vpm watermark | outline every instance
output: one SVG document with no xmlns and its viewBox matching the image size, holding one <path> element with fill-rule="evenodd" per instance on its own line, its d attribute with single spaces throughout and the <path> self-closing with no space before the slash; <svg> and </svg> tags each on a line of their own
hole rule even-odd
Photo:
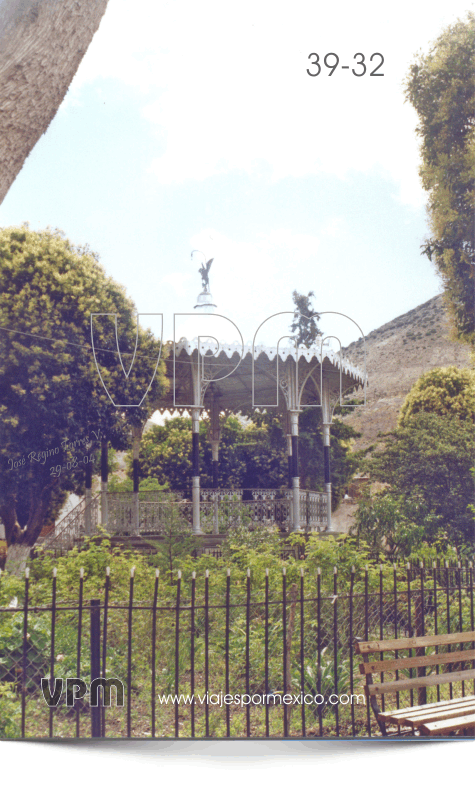
<svg viewBox="0 0 475 787">
<path fill-rule="evenodd" d="M 92 680 L 88 690 L 88 684 L 82 679 L 75 677 L 74 678 L 60 679 L 55 679 L 54 684 L 49 678 L 41 678 L 41 688 L 46 704 L 50 707 L 56 707 L 59 703 L 63 694 L 63 687 L 65 682 L 66 706 L 73 707 L 76 701 L 88 697 L 90 706 L 96 708 L 99 704 L 100 692 L 102 689 L 102 701 L 103 705 L 109 707 L 112 703 L 112 689 L 115 689 L 115 706 L 124 706 L 124 686 L 121 680 L 114 678 L 96 678 Z"/>
<path fill-rule="evenodd" d="M 123 356 L 127 353 L 121 353 L 119 346 L 117 313 L 91 313 L 90 317 L 92 349 L 97 370 L 104 388 L 114 407 L 140 407 L 151 387 L 158 369 L 163 341 L 163 313 L 137 313 L 137 328 L 135 338 L 135 345 L 128 371 L 124 367 Z M 114 317 L 116 351 L 126 380 L 128 380 L 136 358 L 139 338 L 139 317 L 159 317 L 161 321 L 161 329 L 160 348 L 153 373 L 149 385 L 138 403 L 134 404 L 122 404 L 115 402 L 109 391 L 100 369 L 96 353 L 101 350 L 95 346 L 93 318 Z M 235 341 L 236 353 L 240 356 L 238 361 L 228 373 L 219 377 L 206 378 L 204 368 L 204 358 L 209 351 L 216 358 L 222 350 L 221 344 L 215 336 L 208 334 L 201 334 L 197 336 L 198 359 L 198 376 L 201 383 L 219 382 L 233 375 L 242 363 L 245 353 L 245 347 L 241 331 L 232 320 L 221 314 L 173 313 L 173 402 L 175 406 L 186 407 L 195 407 L 194 403 L 176 403 L 176 365 L 177 361 L 176 318 L 185 317 L 201 321 L 201 325 L 210 318 L 222 320 L 233 326 L 239 336 L 239 341 Z M 311 319 L 297 311 L 284 311 L 272 315 L 261 322 L 254 335 L 252 343 L 252 367 L 251 371 L 252 385 L 252 408 L 278 407 L 279 383 L 279 345 L 285 339 L 292 341 L 295 349 L 295 374 L 298 381 L 299 347 L 295 336 L 284 335 L 277 340 L 277 378 L 276 383 L 277 403 L 255 403 L 255 381 L 254 362 L 258 345 L 258 334 L 264 324 L 283 315 L 287 315 L 293 318 L 298 317 L 310 323 Z M 350 322 L 352 327 L 356 327 L 360 334 L 364 360 L 363 371 L 364 402 L 360 404 L 345 404 L 341 399 L 342 366 L 340 363 L 340 405 L 347 407 L 363 407 L 366 403 L 366 357 L 365 338 L 361 327 L 351 318 L 340 312 L 329 311 L 319 313 L 320 317 L 327 315 L 338 316 Z M 320 363 L 320 377 L 323 373 L 324 345 L 332 339 L 338 342 L 339 350 L 336 354 L 342 357 L 342 345 L 336 334 L 326 335 L 322 334 L 314 344 L 315 356 Z M 210 348 L 210 339 L 216 346 L 214 352 Z M 209 345 L 203 354 L 204 345 Z M 309 406 L 320 407 L 322 405 L 315 404 Z"/>
</svg>

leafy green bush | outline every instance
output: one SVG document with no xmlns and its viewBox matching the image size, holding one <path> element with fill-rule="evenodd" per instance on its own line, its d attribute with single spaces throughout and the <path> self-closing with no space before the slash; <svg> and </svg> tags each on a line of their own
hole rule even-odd
<svg viewBox="0 0 475 787">
<path fill-rule="evenodd" d="M 17 696 L 8 683 L 0 683 L 0 738 L 18 738 L 20 735 L 20 727 L 18 720 L 20 713 L 20 704 Z"/>
<path fill-rule="evenodd" d="M 8 616 L 4 614 L 0 620 L 0 681 L 8 681 L 14 684 L 20 683 L 23 671 L 23 613 L 18 612 Z M 30 621 L 28 628 L 26 656 L 26 688 L 30 689 L 39 684 L 40 678 L 44 676 L 48 666 L 47 656 L 50 637 L 50 627 L 44 616 L 36 617 Z"/>
</svg>

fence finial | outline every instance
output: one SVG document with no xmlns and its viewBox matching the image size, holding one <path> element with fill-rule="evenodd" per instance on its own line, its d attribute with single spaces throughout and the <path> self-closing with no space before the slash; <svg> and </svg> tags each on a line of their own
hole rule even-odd
<svg viewBox="0 0 475 787">
<path fill-rule="evenodd" d="M 434 559 L 432 562 L 432 568 L 435 569 L 436 567 L 436 562 Z"/>
<path fill-rule="evenodd" d="M 132 566 L 130 570 L 130 577 L 133 578 L 134 578 L 135 570 L 135 566 Z"/>
<path fill-rule="evenodd" d="M 317 575 L 321 575 L 321 568 L 319 567 L 317 567 Z"/>
<path fill-rule="evenodd" d="M 247 568 L 247 577 L 250 578 L 250 573 L 251 575 L 250 569 L 251 568 Z"/>
<path fill-rule="evenodd" d="M 265 570 L 265 576 L 268 577 L 269 575 L 269 570 L 267 567 Z"/>
<path fill-rule="evenodd" d="M 177 579 L 181 579 L 182 574 L 181 570 L 178 570 L 177 573 Z"/>
<path fill-rule="evenodd" d="M 355 572 L 355 565 L 352 565 L 351 569 L 351 573 L 354 574 Z"/>
<path fill-rule="evenodd" d="M 157 579 L 159 578 L 160 570 L 157 568 L 155 572 L 155 578 Z"/>
<path fill-rule="evenodd" d="M 30 570 L 28 566 L 26 569 L 25 567 L 25 578 L 29 578 Z M 1 569 L 0 571 L 0 576 L 1 574 Z"/>
<path fill-rule="evenodd" d="M 205 578 L 209 578 L 209 571 L 207 568 L 205 571 Z"/>
<path fill-rule="evenodd" d="M 56 578 L 57 574 L 57 569 L 55 566 L 53 569 L 53 578 Z"/>
<path fill-rule="evenodd" d="M 286 574 L 286 567 L 283 567 L 282 572 L 283 576 L 287 575 Z"/>
<path fill-rule="evenodd" d="M 106 576 L 110 576 L 110 566 L 107 566 L 106 569 Z"/>
<path fill-rule="evenodd" d="M 305 568 L 301 567 L 300 572 L 301 577 L 305 576 L 304 575 L 304 569 Z"/>
<path fill-rule="evenodd" d="M 333 570 L 333 574 L 337 574 L 337 566 L 334 566 Z"/>
<path fill-rule="evenodd" d="M 80 569 L 80 579 L 83 579 L 84 577 L 84 569 L 82 566 Z"/>
<path fill-rule="evenodd" d="M 227 576 L 229 577 L 231 574 L 231 569 L 229 568 L 227 568 Z"/>
</svg>

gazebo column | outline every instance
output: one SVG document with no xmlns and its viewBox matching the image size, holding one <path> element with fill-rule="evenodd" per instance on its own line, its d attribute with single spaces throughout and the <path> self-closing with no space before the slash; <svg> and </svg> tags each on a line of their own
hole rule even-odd
<svg viewBox="0 0 475 787">
<path fill-rule="evenodd" d="M 211 440 L 212 458 L 212 484 L 214 489 L 218 489 L 218 479 L 219 457 L 219 440 Z"/>
<path fill-rule="evenodd" d="M 219 407 L 215 397 L 214 391 L 211 388 L 210 428 L 210 440 L 212 452 L 212 462 L 213 484 L 214 489 L 218 489 L 219 450 L 220 435 L 219 420 Z"/>
<path fill-rule="evenodd" d="M 299 429 L 298 418 L 298 411 L 290 411 L 291 445 L 292 453 L 291 457 L 292 475 L 292 487 L 293 513 L 292 532 L 296 532 L 300 531 L 300 488 L 299 465 L 298 442 Z"/>
<path fill-rule="evenodd" d="M 218 489 L 218 468 L 219 446 L 219 440 L 211 440 L 212 456 L 213 482 L 213 489 Z M 213 503 L 213 534 L 219 534 L 219 506 L 217 494 L 216 493 Z"/>
<path fill-rule="evenodd" d="M 219 408 L 215 398 L 213 389 L 211 389 L 210 429 L 210 440 L 212 452 L 212 470 L 213 476 L 212 481 L 213 489 L 217 490 L 218 486 L 219 452 L 220 431 L 219 426 Z M 219 534 L 219 505 L 217 495 L 215 495 L 214 500 L 213 525 L 213 534 Z"/>
<path fill-rule="evenodd" d="M 108 519 L 108 440 L 103 438 L 101 441 L 101 525 L 107 529 Z"/>
<path fill-rule="evenodd" d="M 288 464 L 288 488 L 292 490 L 292 440 L 290 423 L 289 414 L 287 410 L 285 412 L 284 426 L 284 430 L 286 437 L 287 452 Z"/>
<path fill-rule="evenodd" d="M 288 486 L 290 490 L 293 484 L 292 483 L 293 472 L 292 449 L 292 438 L 291 434 L 286 434 L 287 445 L 288 467 Z"/>
<path fill-rule="evenodd" d="M 192 410 L 192 511 L 193 519 L 192 530 L 193 534 L 197 535 L 201 534 L 200 519 L 200 481 L 199 458 L 199 438 L 200 408 L 195 406 Z"/>
<path fill-rule="evenodd" d="M 193 396 L 193 406 L 191 407 L 192 425 L 192 533 L 197 536 L 202 534 L 200 523 L 200 478 L 199 455 L 199 440 L 200 420 L 202 392 L 202 382 L 201 380 L 202 370 L 200 366 L 199 357 L 200 349 L 198 345 L 198 353 L 196 361 L 191 357 L 191 377 Z"/>
<path fill-rule="evenodd" d="M 91 508 L 90 504 L 92 499 L 92 463 L 87 463 L 85 467 L 85 535 L 87 536 L 91 535 L 92 531 L 91 512 Z"/>
<path fill-rule="evenodd" d="M 331 508 L 332 498 L 331 470 L 330 465 L 330 438 L 331 416 L 330 393 L 328 380 L 323 379 L 322 396 L 323 433 L 324 463 L 324 478 L 327 502 L 327 525 L 326 532 L 334 532 L 332 526 Z"/>
<path fill-rule="evenodd" d="M 323 430 L 324 466 L 324 477 L 327 502 L 327 532 L 333 532 L 332 527 L 331 511 L 332 495 L 331 473 L 330 468 L 330 424 L 323 423 Z"/>
<path fill-rule="evenodd" d="M 133 475 L 133 493 L 132 516 L 132 524 L 133 532 L 138 533 L 140 520 L 139 488 L 140 472 L 140 462 L 139 458 L 140 454 L 140 444 L 142 432 L 142 428 L 134 426 L 133 429 L 133 446 L 132 455 L 133 461 L 132 465 Z"/>
</svg>

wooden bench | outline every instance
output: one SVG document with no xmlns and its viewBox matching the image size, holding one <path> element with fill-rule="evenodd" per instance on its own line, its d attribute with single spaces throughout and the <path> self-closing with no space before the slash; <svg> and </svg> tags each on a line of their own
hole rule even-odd
<svg viewBox="0 0 475 787">
<path fill-rule="evenodd" d="M 475 631 L 467 632 L 364 642 L 356 639 L 355 650 L 364 658 L 359 671 L 366 677 L 365 693 L 383 735 L 387 736 L 386 725 L 397 725 L 399 731 L 401 727 L 407 727 L 423 735 L 444 735 L 464 731 L 475 732 Z M 399 692 L 410 692 L 410 704 L 401 702 L 399 709 L 382 711 L 376 699 L 390 693 L 399 697 Z M 450 698 L 427 704 L 426 695 L 428 687 L 436 687 L 450 683 Z M 413 691 L 417 691 L 419 705 L 412 705 Z M 384 658 L 388 651 L 394 651 L 395 658 Z M 385 672 L 392 673 L 395 679 L 385 680 Z M 400 651 L 409 651 L 409 656 L 401 656 Z M 401 671 L 409 672 L 409 677 L 400 675 Z M 465 643 L 470 643 L 472 649 L 464 648 Z M 435 649 L 427 655 L 426 648 Z M 417 677 L 412 677 L 414 668 L 417 672 Z M 377 682 L 372 681 L 374 676 L 380 677 Z M 464 668 L 470 662 L 471 669 Z M 415 656 L 411 651 L 415 648 Z"/>
</svg>

